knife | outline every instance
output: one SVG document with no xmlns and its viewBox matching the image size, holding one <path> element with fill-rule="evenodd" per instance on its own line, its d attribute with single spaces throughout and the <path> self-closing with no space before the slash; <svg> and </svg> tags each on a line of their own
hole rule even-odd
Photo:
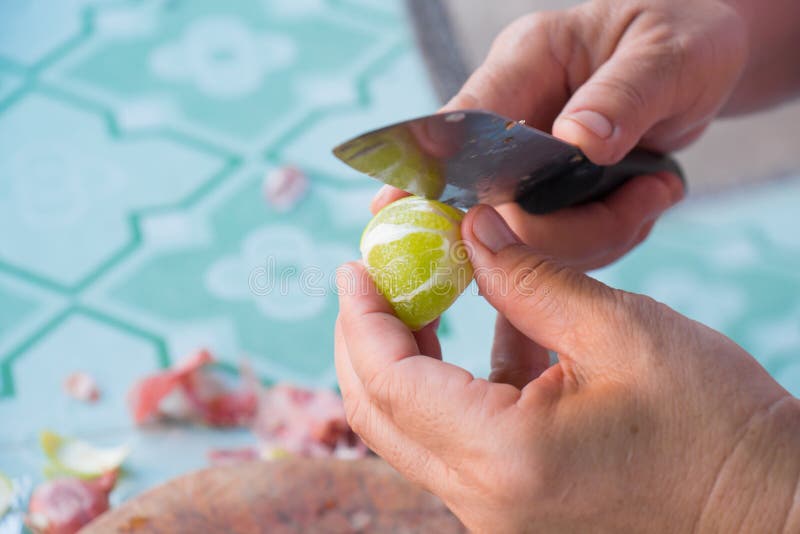
<svg viewBox="0 0 800 534">
<path fill-rule="evenodd" d="M 440 201 L 466 210 L 477 203 L 497 205 L 515 201 L 532 214 L 545 214 L 559 209 L 600 199 L 633 177 L 665 171 L 675 174 L 685 183 L 683 172 L 674 158 L 642 149 L 635 149 L 619 163 L 609 166 L 594 165 L 577 147 L 517 121 L 490 112 L 478 110 L 463 110 L 425 116 L 391 125 L 362 134 L 334 148 L 334 154 L 352 168 L 412 194 Z"/>
</svg>

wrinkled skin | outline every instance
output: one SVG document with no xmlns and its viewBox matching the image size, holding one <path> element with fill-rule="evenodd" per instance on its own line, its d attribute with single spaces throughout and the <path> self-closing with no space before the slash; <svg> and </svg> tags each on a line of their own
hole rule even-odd
<svg viewBox="0 0 800 534">
<path fill-rule="evenodd" d="M 498 269 L 505 274 L 506 288 L 497 288 L 491 277 L 476 276 L 481 293 L 498 310 L 490 381 L 476 379 L 458 367 L 443 362 L 434 325 L 412 334 L 396 319 L 359 264 L 349 264 L 339 272 L 350 292 L 342 294 L 336 330 L 336 365 L 349 422 L 369 446 L 407 476 L 441 497 L 470 529 L 481 532 L 800 532 L 800 512 L 795 504 L 800 472 L 800 407 L 746 352 L 728 339 L 650 299 L 606 287 L 580 273 L 613 262 L 645 239 L 659 216 L 685 194 L 677 177 L 664 175 L 636 177 L 604 200 L 542 216 L 528 215 L 512 204 L 497 207 L 510 228 L 503 230 L 486 218 L 492 208 L 474 207 L 461 225 L 476 269 Z M 766 107 L 800 93 L 800 75 L 795 52 L 800 31 L 800 3 L 795 0 L 630 0 L 596 0 L 570 10 L 524 16 L 499 35 L 487 59 L 445 109 L 484 108 L 524 120 L 580 147 L 595 163 L 614 163 L 637 144 L 669 152 L 693 142 L 718 114 L 736 114 Z M 372 203 L 373 212 L 404 194 L 385 186 Z M 546 348 L 558 352 L 559 363 L 550 367 Z"/>
<path fill-rule="evenodd" d="M 357 287 L 342 294 L 336 336 L 336 365 L 350 425 L 369 446 L 408 477 L 442 498 L 467 527 L 477 532 L 585 532 L 588 524 L 593 532 L 781 532 L 784 522 L 792 533 L 800 527 L 798 511 L 791 510 L 800 472 L 800 406 L 745 351 L 723 336 L 646 297 L 612 289 L 580 273 L 542 258 L 517 240 L 490 206 L 471 209 L 462 226 L 477 272 L 507 272 L 508 278 L 476 276 L 481 292 L 510 325 L 495 342 L 492 381 L 476 379 L 459 367 L 443 362 L 434 329 L 412 334 L 394 315 L 359 263 L 348 264 L 339 272 L 341 287 Z M 487 217 L 494 217 L 511 238 L 494 252 L 475 236 L 490 233 Z M 546 348 L 558 351 L 560 362 L 549 368 Z"/>
<path fill-rule="evenodd" d="M 580 147 L 593 162 L 601 164 L 615 163 L 637 145 L 667 153 L 686 146 L 698 138 L 717 115 L 744 113 L 783 101 L 800 92 L 800 69 L 796 69 L 796 43 L 800 6 L 795 0 L 773 0 L 767 4 L 756 0 L 723 1 L 719 0 L 595 0 L 564 11 L 534 13 L 516 20 L 497 37 L 487 58 L 443 110 L 470 108 L 488 109 L 526 122 Z M 522 240 L 542 254 L 557 257 L 561 263 L 584 271 L 609 264 L 645 240 L 659 216 L 684 196 L 682 184 L 675 176 L 664 174 L 636 178 L 602 201 L 545 215 L 529 215 L 513 203 L 498 208 Z M 386 185 L 371 205 L 373 213 L 405 193 Z M 587 110 L 606 118 L 611 128 L 599 135 L 584 125 Z"/>
</svg>

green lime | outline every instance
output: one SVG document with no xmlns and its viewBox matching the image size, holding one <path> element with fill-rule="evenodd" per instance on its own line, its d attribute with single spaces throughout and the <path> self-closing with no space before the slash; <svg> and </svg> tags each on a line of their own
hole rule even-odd
<svg viewBox="0 0 800 534">
<path fill-rule="evenodd" d="M 383 208 L 370 222 L 363 233 L 360 246 L 363 260 L 378 289 L 390 303 L 398 317 L 413 330 L 418 330 L 439 317 L 456 299 L 470 283 L 473 273 L 460 232 L 460 226 L 464 213 L 456 208 L 437 201 L 411 196 L 399 200 Z"/>
</svg>

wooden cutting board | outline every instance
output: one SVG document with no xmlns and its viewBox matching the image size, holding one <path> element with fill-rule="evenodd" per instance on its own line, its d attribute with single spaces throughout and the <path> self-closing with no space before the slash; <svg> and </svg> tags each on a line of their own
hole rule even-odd
<svg viewBox="0 0 800 534">
<path fill-rule="evenodd" d="M 100 516 L 81 532 L 87 534 L 134 533 L 268 533 L 339 533 L 358 532 L 393 533 L 432 532 L 445 534 L 466 532 L 464 528 L 437 498 L 405 481 L 394 469 L 380 459 L 371 458 L 351 461 L 333 460 L 288 460 L 273 462 L 253 462 L 210 468 L 175 479 L 153 489 Z"/>
</svg>

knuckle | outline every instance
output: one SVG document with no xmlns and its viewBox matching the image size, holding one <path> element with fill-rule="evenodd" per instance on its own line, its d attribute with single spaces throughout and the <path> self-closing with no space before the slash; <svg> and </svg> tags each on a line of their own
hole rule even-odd
<svg viewBox="0 0 800 534">
<path fill-rule="evenodd" d="M 555 287 L 580 287 L 584 284 L 583 275 L 549 259 L 535 258 L 532 262 L 529 256 L 526 261 L 522 260 L 511 270 L 512 276 L 511 285 L 512 289 L 510 299 L 515 307 L 535 310 L 537 316 L 544 320 L 563 316 L 563 308 L 570 305 L 565 300 L 569 296 L 556 294 Z M 563 335 L 567 334 L 569 330 L 565 325 Z"/>
<path fill-rule="evenodd" d="M 648 104 L 646 96 L 641 88 L 637 84 L 622 77 L 615 76 L 602 79 L 596 80 L 597 87 L 609 94 L 619 95 L 625 105 L 634 110 L 642 110 L 647 109 Z"/>
<path fill-rule="evenodd" d="M 365 391 L 370 398 L 376 399 L 380 402 L 384 402 L 390 399 L 392 395 L 392 381 L 389 379 L 387 371 L 384 369 L 373 374 L 365 381 L 364 386 Z"/>
<path fill-rule="evenodd" d="M 677 64 L 686 64 L 688 60 L 695 58 L 705 53 L 703 39 L 692 33 L 679 33 L 672 35 L 668 42 L 666 49 L 669 53 L 663 54 L 672 57 Z"/>
<path fill-rule="evenodd" d="M 520 39 L 527 40 L 534 38 L 551 25 L 552 21 L 552 16 L 547 12 L 534 12 L 521 16 L 508 25 L 499 35 L 497 39 L 503 43 L 511 41 L 509 44 L 519 44 Z"/>
<path fill-rule="evenodd" d="M 398 365 L 403 365 L 403 361 L 393 363 L 370 376 L 364 383 L 364 390 L 369 401 L 391 418 L 394 414 L 394 407 L 399 406 L 407 407 L 416 405 L 416 384 L 400 378 L 395 371 Z"/>
<path fill-rule="evenodd" d="M 526 51 L 526 54 L 545 48 L 550 47 L 551 37 L 556 33 L 556 29 L 563 25 L 563 17 L 555 16 L 554 12 L 540 11 L 523 15 L 512 22 L 501 31 L 494 40 L 491 49 L 491 54 L 506 57 L 514 57 L 519 55 L 520 51 Z"/>
<path fill-rule="evenodd" d="M 510 284 L 510 288 L 516 296 L 527 297 L 534 295 L 537 289 L 542 283 L 542 279 L 543 273 L 548 265 L 549 261 L 545 259 L 530 255 L 523 246 L 509 248 L 502 252 L 509 255 L 513 255 L 510 259 L 507 271 L 511 274 Z"/>
</svg>

